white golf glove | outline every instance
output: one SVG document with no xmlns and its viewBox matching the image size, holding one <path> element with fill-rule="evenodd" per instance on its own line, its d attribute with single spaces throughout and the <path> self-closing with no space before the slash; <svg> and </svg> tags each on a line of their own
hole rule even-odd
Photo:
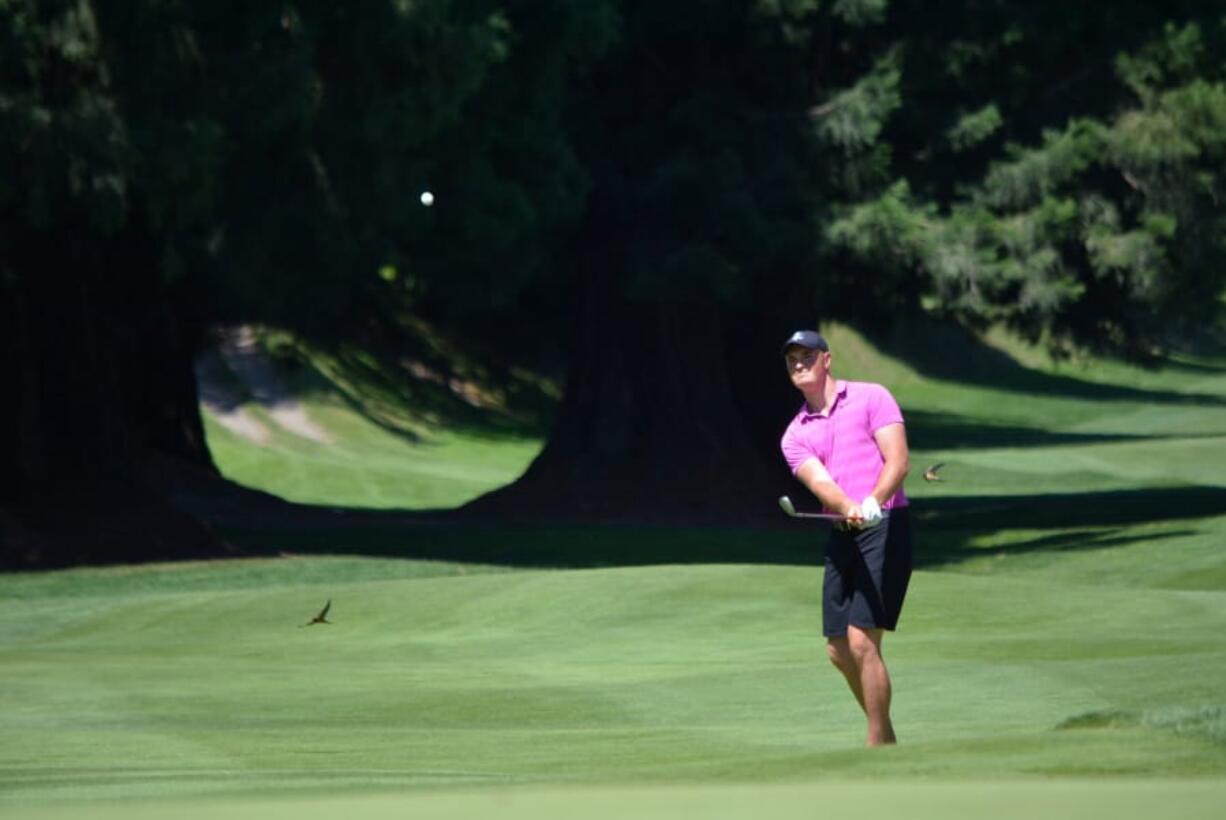
<svg viewBox="0 0 1226 820">
<path fill-rule="evenodd" d="M 880 522 L 883 518 L 883 512 L 877 499 L 874 496 L 870 495 L 861 502 L 860 506 L 863 516 L 863 526 L 870 527 Z"/>
</svg>

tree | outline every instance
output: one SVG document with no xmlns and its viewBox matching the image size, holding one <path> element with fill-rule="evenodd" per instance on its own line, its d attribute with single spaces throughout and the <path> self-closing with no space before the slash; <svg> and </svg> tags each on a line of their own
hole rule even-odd
<svg viewBox="0 0 1226 820">
<path fill-rule="evenodd" d="M 84 536 L 60 539 L 95 559 L 154 554 L 182 532 L 189 549 L 216 549 L 216 540 L 160 505 L 150 462 L 211 474 L 189 366 L 202 329 L 211 321 L 262 320 L 328 340 L 423 316 L 467 335 L 548 349 L 571 327 L 567 391 L 553 437 L 521 483 L 474 504 L 476 510 L 715 516 L 765 512 L 782 476 L 774 448 L 795 400 L 773 361 L 781 337 L 826 317 L 876 322 L 913 311 L 978 325 L 1002 320 L 1035 335 L 1125 346 L 1208 321 L 1224 285 L 1220 189 L 1226 104 L 1223 23 L 1210 0 L 1119 4 L 1110 16 L 1064 3 L 975 0 L 945 6 L 909 0 L 705 0 L 689 3 L 467 0 L 247 3 L 193 0 L 17 0 L 0 4 L 0 155 L 10 171 L 0 183 L 0 352 L 19 389 L 0 411 L 0 456 L 15 466 L 0 477 L 0 526 L 44 527 L 89 507 Z M 108 539 L 95 524 L 125 505 L 166 523 L 160 547 L 132 519 Z M 420 206 L 421 190 L 436 192 L 435 208 Z"/>
<path fill-rule="evenodd" d="M 208 470 L 210 466 L 197 409 L 191 368 L 192 314 L 178 289 L 158 277 L 159 243 L 141 228 L 138 157 L 106 54 L 104 39 L 91 3 L 9 4 L 0 5 L 0 153 L 9 171 L 0 192 L 0 349 L 13 390 L 0 406 L 0 501 L 6 538 L 36 529 L 40 536 L 20 539 L 19 554 L 6 550 L 5 562 L 60 561 L 115 550 L 142 557 L 169 545 L 189 555 L 214 549 L 217 543 L 198 523 L 159 504 L 141 490 L 147 453 L 152 449 Z"/>
<path fill-rule="evenodd" d="M 911 34 L 906 51 L 923 57 L 904 61 L 898 122 L 886 132 L 899 157 L 875 192 L 846 202 L 828 223 L 826 234 L 832 256 L 857 271 L 872 270 L 886 283 L 910 282 L 910 287 L 887 289 L 907 295 L 912 311 L 921 308 L 975 326 L 999 321 L 1058 346 L 1071 342 L 1137 353 L 1214 322 L 1217 298 L 1224 286 L 1220 207 L 1216 204 L 1222 148 L 1218 128 L 1225 111 L 1222 80 L 1224 28 L 1215 3 L 1187 2 L 1175 4 L 1127 4 L 1107 19 L 1090 9 L 1066 9 L 1055 4 L 976 4 L 932 25 L 930 11 L 902 7 L 901 20 Z"/>
<path fill-rule="evenodd" d="M 216 320 L 264 320 L 316 335 L 353 332 L 354 316 L 389 303 L 403 309 L 424 293 L 438 311 L 446 308 L 449 277 L 468 276 L 471 293 L 476 273 L 515 273 L 517 265 L 492 262 L 512 250 L 525 271 L 542 265 L 533 238 L 555 231 L 582 187 L 573 161 L 529 183 L 507 171 L 552 139 L 548 96 L 521 111 L 494 95 L 510 44 L 505 15 L 495 3 L 305 3 L 274 7 L 239 3 L 77 2 L 0 4 L 0 155 L 14 172 L 0 188 L 0 346 L 17 388 L 15 401 L 0 408 L 0 454 L 8 456 L 0 490 L 7 563 L 111 560 L 218 550 L 216 538 L 166 505 L 159 484 L 168 469 L 214 473 L 201 428 L 191 364 L 203 327 Z M 599 26 L 585 30 L 582 15 L 559 15 L 534 30 L 544 39 L 523 43 L 525 55 L 548 54 L 559 38 L 600 38 Z M 525 140 L 461 137 L 486 125 L 525 125 L 532 117 L 539 131 Z M 437 220 L 417 202 L 422 187 L 438 184 L 447 208 Z M 515 70 L 548 74 L 547 58 L 516 62 Z"/>
<path fill-rule="evenodd" d="M 815 187 L 812 137 L 807 113 L 812 97 L 804 65 L 814 4 L 704 3 L 696 8 L 634 2 L 622 4 L 621 39 L 573 96 L 577 143 L 594 181 L 572 256 L 579 283 L 573 297 L 571 357 L 564 401 L 545 449 L 517 484 L 474 502 L 472 510 L 528 515 L 545 513 L 602 518 L 745 518 L 769 509 L 782 477 L 771 465 L 776 440 L 793 404 L 782 370 L 765 372 L 792 326 L 812 324 Z"/>
<path fill-rule="evenodd" d="M 787 330 L 825 317 L 876 325 L 912 313 L 930 313 L 976 327 L 1002 321 L 1035 336 L 1135 350 L 1173 322 L 1193 325 L 1215 311 L 1223 287 L 1218 192 L 1221 28 L 1211 3 L 1127 4 L 1107 19 L 1096 9 L 994 0 L 938 8 L 926 3 L 865 1 L 832 3 L 706 3 L 681 11 L 652 4 L 623 3 L 623 37 L 578 98 L 579 145 L 595 180 L 575 259 L 580 278 L 570 375 L 556 430 L 521 482 L 473 505 L 508 512 L 558 509 L 611 518 L 626 513 L 736 515 L 767 508 L 776 481 L 775 438 L 791 410 L 785 383 L 766 366 Z"/>
</svg>

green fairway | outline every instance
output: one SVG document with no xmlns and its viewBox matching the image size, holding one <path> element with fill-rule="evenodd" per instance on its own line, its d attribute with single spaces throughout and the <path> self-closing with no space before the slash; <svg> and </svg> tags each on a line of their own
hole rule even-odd
<svg viewBox="0 0 1226 820">
<path fill-rule="evenodd" d="M 918 573 L 905 631 L 890 641 L 902 746 L 884 751 L 859 749 L 862 728 L 849 698 L 822 658 L 814 599 L 821 571 L 811 567 L 712 566 L 517 572 L 407 562 L 317 558 L 220 564 L 219 575 L 254 567 L 261 584 L 202 590 L 173 568 L 80 571 L 56 588 L 42 576 L 5 578 L 10 605 L 23 615 L 3 624 L 2 798 L 11 810 L 61 801 L 248 794 L 289 800 L 400 789 L 539 785 L 795 784 L 821 780 L 983 781 L 1016 777 L 1221 776 L 1226 770 L 1226 720 L 1220 682 L 1226 678 L 1226 614 L 1222 592 L 1110 587 L 1061 581 L 1055 572 L 1002 578 L 929 571 Z M 300 628 L 327 596 L 333 598 L 332 625 Z M 777 787 L 762 792 L 788 804 L 805 790 Z M 676 791 L 641 794 L 648 806 Z"/>
<path fill-rule="evenodd" d="M 360 351 L 343 350 L 326 353 L 281 335 L 263 333 L 263 345 L 281 352 L 254 356 L 247 363 L 245 378 L 263 377 L 261 384 L 249 385 L 217 355 L 202 360 L 200 372 L 205 394 L 224 399 L 220 404 L 205 401 L 202 413 L 210 451 L 220 471 L 233 481 L 301 503 L 373 509 L 412 509 L 454 507 L 517 478 L 543 445 L 540 403 L 555 388 L 524 376 L 508 376 L 509 384 L 499 389 L 484 388 L 454 375 L 449 382 L 418 362 L 391 362 Z M 291 419 L 285 420 L 286 405 L 292 405 Z"/>
<path fill-rule="evenodd" d="M 863 721 L 826 657 L 819 633 L 820 531 L 790 524 L 771 530 L 564 529 L 499 533 L 477 528 L 428 526 L 380 535 L 378 558 L 327 552 L 367 552 L 340 528 L 304 534 L 302 556 L 0 576 L 0 738 L 0 810 L 7 816 L 288 816 L 634 816 L 788 817 L 854 811 L 867 817 L 1212 817 L 1226 799 L 1226 368 L 1214 362 L 1144 371 L 1117 366 L 1019 370 L 1020 387 L 1003 378 L 956 383 L 876 352 L 848 330 L 830 334 L 849 378 L 890 378 L 910 420 L 914 465 L 945 460 L 944 483 L 907 482 L 917 517 L 919 565 L 899 632 L 887 640 L 900 746 L 862 749 Z M 567 542 L 627 557 L 626 566 L 562 566 Z M 301 627 L 330 598 L 332 625 Z M 875 795 L 866 814 L 856 808 L 868 789 Z"/>
<path fill-rule="evenodd" d="M 540 439 L 492 438 L 468 432 L 439 430 L 417 441 L 395 433 L 326 400 L 305 401 L 311 416 L 337 435 L 334 444 L 320 444 L 274 428 L 269 443 L 255 447 L 219 425 L 210 415 L 204 418 L 211 451 L 224 474 L 236 482 L 271 492 L 290 501 L 351 507 L 380 508 L 436 508 L 456 506 L 515 479 L 524 470 L 541 447 Z M 260 410 L 252 409 L 253 416 L 262 417 Z"/>
<path fill-rule="evenodd" d="M 724 818 L 770 817 L 784 819 L 850 815 L 875 820 L 904 817 L 914 820 L 991 817 L 1006 820 L 1047 818 L 1212 820 L 1219 817 L 1226 789 L 1221 782 L 1179 780 L 1114 782 L 1071 780 L 1043 783 L 1010 781 L 921 783 L 917 782 L 854 783 L 725 785 L 698 787 L 560 788 L 506 788 L 475 791 L 457 790 L 343 798 L 302 798 L 181 802 L 95 807 L 85 812 L 48 809 L 22 812 L 32 820 L 85 816 L 102 820 L 113 818 L 300 818 L 304 820 L 342 816 L 356 820 L 414 817 L 445 818 L 620 818 L 628 816 L 648 820 L 683 817 Z"/>
</svg>

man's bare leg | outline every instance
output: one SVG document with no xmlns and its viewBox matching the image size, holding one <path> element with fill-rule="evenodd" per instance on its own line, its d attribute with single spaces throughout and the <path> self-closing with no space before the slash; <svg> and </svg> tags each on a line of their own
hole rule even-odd
<svg viewBox="0 0 1226 820">
<path fill-rule="evenodd" d="M 827 639 L 827 653 L 831 662 L 843 675 L 862 710 L 867 713 L 861 682 L 861 673 L 850 648 L 848 638 L 844 637 L 831 637 Z"/>
<path fill-rule="evenodd" d="M 881 655 L 880 646 L 883 635 L 883 629 L 863 629 L 850 625 L 847 639 L 851 655 L 859 672 L 860 692 L 862 703 L 868 722 L 867 746 L 875 746 L 896 743 L 896 737 L 889 714 L 892 695 L 892 688 L 887 668 Z"/>
</svg>

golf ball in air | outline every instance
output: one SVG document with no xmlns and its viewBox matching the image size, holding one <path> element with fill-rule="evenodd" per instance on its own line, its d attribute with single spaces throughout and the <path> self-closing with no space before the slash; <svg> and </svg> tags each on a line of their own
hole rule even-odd
<svg viewBox="0 0 1226 820">
<path fill-rule="evenodd" d="M 423 191 L 420 196 L 420 200 L 423 205 L 428 207 L 432 205 L 434 201 L 434 195 L 429 191 Z"/>
</svg>

